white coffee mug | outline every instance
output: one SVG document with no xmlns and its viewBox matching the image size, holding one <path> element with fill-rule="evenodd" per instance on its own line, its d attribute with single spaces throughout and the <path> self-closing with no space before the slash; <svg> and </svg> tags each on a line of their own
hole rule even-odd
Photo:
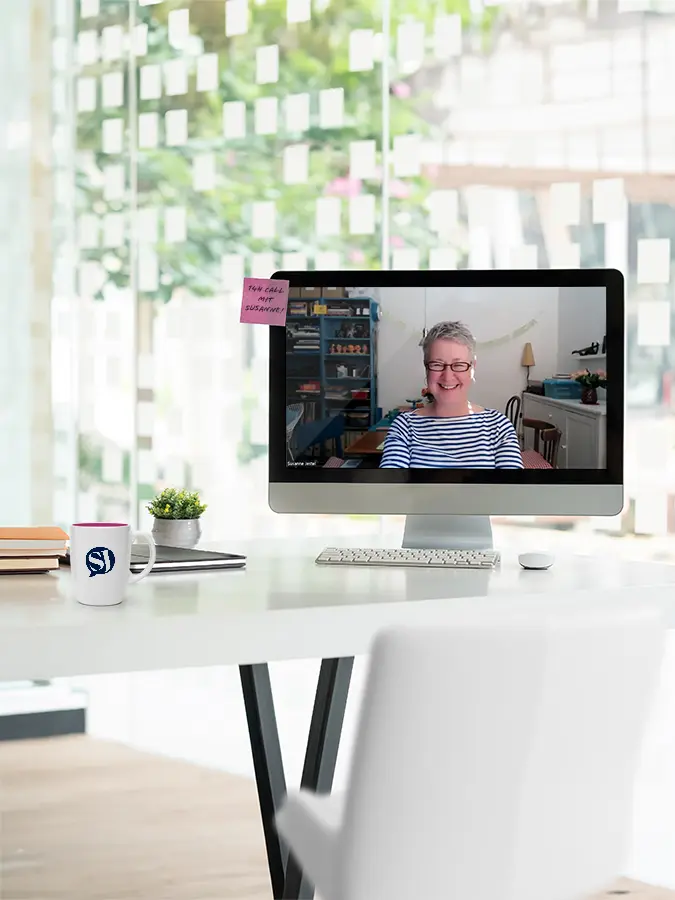
<svg viewBox="0 0 675 900">
<path fill-rule="evenodd" d="M 70 564 L 73 595 L 79 603 L 90 606 L 111 606 L 119 604 L 124 600 L 128 585 L 137 583 L 150 572 L 156 561 L 155 543 L 150 532 L 133 532 L 128 524 L 110 523 L 77 523 L 72 525 L 70 533 Z M 149 552 L 148 563 L 140 573 L 132 575 L 130 571 L 131 546 L 135 539 L 141 539 L 148 544 Z"/>
</svg>

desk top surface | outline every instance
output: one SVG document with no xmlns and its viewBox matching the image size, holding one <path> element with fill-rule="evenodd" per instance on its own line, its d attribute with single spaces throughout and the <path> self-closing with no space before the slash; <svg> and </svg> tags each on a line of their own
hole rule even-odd
<svg viewBox="0 0 675 900">
<path fill-rule="evenodd" d="M 487 571 L 399 568 L 316 566 L 315 557 L 326 546 L 348 546 L 360 543 L 343 539 L 332 542 L 323 538 L 298 541 L 231 542 L 208 547 L 247 554 L 247 568 L 241 570 L 151 575 L 128 590 L 128 599 L 118 607 L 90 608 L 77 604 L 69 595 L 69 570 L 54 575 L 0 576 L 0 681 L 19 679 L 249 663 L 289 659 L 358 655 L 367 652 L 374 634 L 386 625 L 432 621 L 452 610 L 453 615 L 481 607 L 497 609 L 524 595 L 537 595 L 542 602 L 615 591 L 635 596 L 635 588 L 651 587 L 649 594 L 672 606 L 672 623 L 675 628 L 675 566 L 579 556 L 559 556 L 549 571 L 524 571 L 513 554 L 505 552 L 499 569 Z"/>
</svg>

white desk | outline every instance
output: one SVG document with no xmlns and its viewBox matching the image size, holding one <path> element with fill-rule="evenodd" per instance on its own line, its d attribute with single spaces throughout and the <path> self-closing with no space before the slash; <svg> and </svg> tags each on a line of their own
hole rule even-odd
<svg viewBox="0 0 675 900">
<path fill-rule="evenodd" d="M 673 595 L 673 622 L 675 626 L 675 565 L 621 562 L 581 556 L 559 557 L 550 571 L 524 572 L 511 554 L 505 554 L 500 568 L 492 572 L 432 569 L 321 567 L 314 564 L 315 555 L 331 542 L 321 538 L 299 541 L 228 542 L 227 550 L 248 555 L 247 569 L 197 574 L 152 575 L 130 590 L 128 601 L 117 607 L 94 609 L 80 606 L 68 596 L 69 575 L 0 576 L 0 681 L 218 665 L 238 665 L 289 659 L 351 656 L 367 652 L 374 633 L 387 624 L 419 621 L 452 607 L 489 603 L 499 605 L 505 598 L 526 593 L 563 594 L 619 588 L 668 585 Z M 335 545 L 349 545 L 344 538 Z"/>
<path fill-rule="evenodd" d="M 274 896 L 292 898 L 313 896 L 279 841 L 272 820 L 286 789 L 267 663 L 281 659 L 322 658 L 302 784 L 326 792 L 331 788 L 354 655 L 367 652 L 373 635 L 385 625 L 436 620 L 448 611 L 474 610 L 477 604 L 498 610 L 507 600 L 525 594 L 536 595 L 539 603 L 559 596 L 583 602 L 583 592 L 637 591 L 667 604 L 675 628 L 675 566 L 580 557 L 559 557 L 551 571 L 524 572 L 512 555 L 505 553 L 501 567 L 494 571 L 315 566 L 314 557 L 331 542 L 327 539 L 229 543 L 226 549 L 248 555 L 247 569 L 197 574 L 152 575 L 130 590 L 128 601 L 119 607 L 95 609 L 79 606 L 69 596 L 69 574 L 0 577 L 0 681 L 215 665 L 238 665 L 240 669 Z M 355 543 L 342 539 L 333 545 Z"/>
</svg>

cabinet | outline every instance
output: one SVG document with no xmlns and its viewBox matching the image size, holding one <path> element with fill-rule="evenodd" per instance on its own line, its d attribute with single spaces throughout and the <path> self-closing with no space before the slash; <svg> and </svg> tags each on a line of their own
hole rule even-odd
<svg viewBox="0 0 675 900">
<path fill-rule="evenodd" d="M 523 398 L 523 417 L 547 421 L 560 430 L 562 435 L 558 456 L 558 469 L 606 469 L 606 408 L 604 404 L 593 406 L 584 406 L 577 401 L 556 399 L 524 393 Z M 524 429 L 525 449 L 532 449 L 533 433 L 532 429 Z"/>
<path fill-rule="evenodd" d="M 303 404 L 303 423 L 344 415 L 346 431 L 367 431 L 380 417 L 377 394 L 377 340 L 379 317 L 379 304 L 371 298 L 332 298 L 324 296 L 309 300 L 292 300 L 286 320 L 286 404 Z"/>
</svg>

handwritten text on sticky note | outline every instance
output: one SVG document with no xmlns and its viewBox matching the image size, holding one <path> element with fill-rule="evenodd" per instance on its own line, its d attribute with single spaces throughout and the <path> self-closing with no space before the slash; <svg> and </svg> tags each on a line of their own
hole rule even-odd
<svg viewBox="0 0 675 900">
<path fill-rule="evenodd" d="M 244 278 L 244 285 L 240 322 L 245 323 L 284 326 L 286 321 L 289 287 L 289 281 L 281 280 L 254 278 Z"/>
</svg>

